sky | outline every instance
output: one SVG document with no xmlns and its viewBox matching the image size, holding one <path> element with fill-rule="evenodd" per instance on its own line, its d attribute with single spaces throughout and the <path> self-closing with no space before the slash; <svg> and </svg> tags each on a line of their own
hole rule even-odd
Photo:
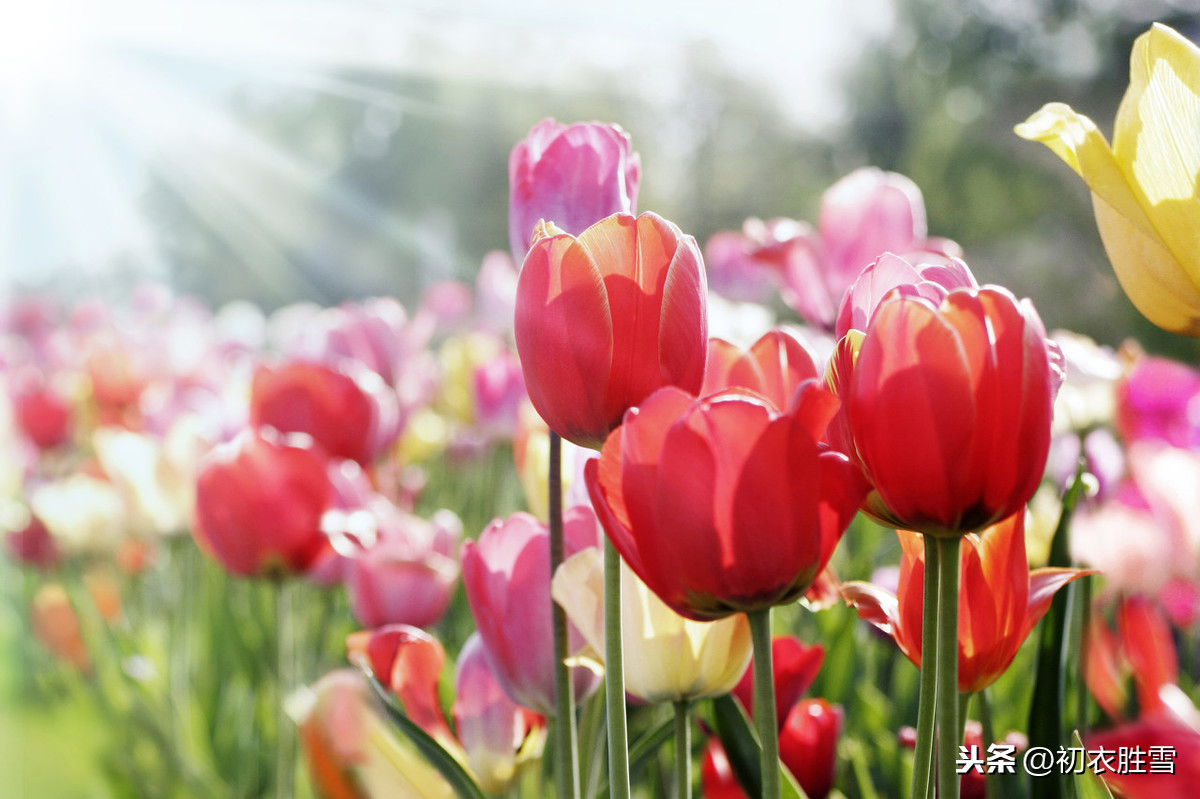
<svg viewBox="0 0 1200 799">
<path fill-rule="evenodd" d="M 784 3 L 762 0 L 682 2 L 611 0 L 604 3 L 431 1 L 311 0 L 107 0 L 0 0 L 0 264 L 19 284 L 34 285 L 67 269 L 97 278 L 118 262 L 152 270 L 158 258 L 154 233 L 138 206 L 151 159 L 164 152 L 180 153 L 165 180 L 190 197 L 201 215 L 219 216 L 205 181 L 237 179 L 190 169 L 188 156 L 235 142 L 254 148 L 223 100 L 236 87 L 262 89 L 310 85 L 352 94 L 371 90 L 337 83 L 333 73 L 341 70 L 385 74 L 431 74 L 471 81 L 497 81 L 530 87 L 567 88 L 590 75 L 615 76 L 645 100 L 669 99 L 676 87 L 685 50 L 692 42 L 709 41 L 731 69 L 769 89 L 796 125 L 819 130 L 835 124 L 842 114 L 836 77 L 888 31 L 893 18 L 888 0 Z M 314 178 L 306 164 L 285 164 L 302 188 Z"/>
</svg>

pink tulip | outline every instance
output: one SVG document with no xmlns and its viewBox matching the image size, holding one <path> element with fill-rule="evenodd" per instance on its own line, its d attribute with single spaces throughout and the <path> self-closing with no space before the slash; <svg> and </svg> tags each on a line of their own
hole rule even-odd
<svg viewBox="0 0 1200 799">
<path fill-rule="evenodd" d="M 544 219 L 576 237 L 593 224 L 614 213 L 635 213 L 640 171 L 640 156 L 633 151 L 630 138 L 619 126 L 594 122 L 564 125 L 547 118 L 533 127 L 527 137 L 515 146 L 509 160 L 510 195 L 509 236 L 514 260 L 520 265 L 528 251 L 534 227 Z"/>
<path fill-rule="evenodd" d="M 364 627 L 379 627 L 387 624 L 400 623 L 418 627 L 429 627 L 438 622 L 446 612 L 459 575 L 459 566 L 452 554 L 462 525 L 451 511 L 438 512 L 437 525 L 403 511 L 380 497 L 372 505 L 371 509 L 378 525 L 378 540 L 350 560 L 347 566 L 346 583 L 353 615 Z"/>
<path fill-rule="evenodd" d="M 816 236 L 809 238 L 811 245 L 789 261 L 784 276 L 783 299 L 813 325 L 832 329 L 843 295 L 862 270 L 886 252 L 927 260 L 930 255 L 959 256 L 962 250 L 952 241 L 927 237 L 923 198 L 917 186 L 907 177 L 873 168 L 864 168 L 847 175 L 826 191 L 822 198 Z"/>
<path fill-rule="evenodd" d="M 486 791 L 497 794 L 507 790 L 516 775 L 517 755 L 529 735 L 540 735 L 541 719 L 511 701 L 497 680 L 489 664 L 486 648 L 478 631 L 470 636 L 459 653 L 455 673 L 455 699 L 452 712 L 460 743 L 465 751 L 471 770 Z"/>
<path fill-rule="evenodd" d="M 979 288 L 966 263 L 956 258 L 928 255 L 921 260 L 915 259 L 911 262 L 889 252 L 881 255 L 860 272 L 842 299 L 835 327 L 835 337 L 840 339 L 852 329 L 865 332 L 876 309 L 886 296 L 893 291 L 904 296 L 923 297 L 938 306 L 954 288 Z"/>
<path fill-rule="evenodd" d="M 1148 356 L 1138 359 L 1117 387 L 1117 409 L 1115 422 L 1118 431 L 1127 443 L 1145 439 L 1161 441 L 1176 447 L 1194 447 L 1200 444 L 1200 424 L 1197 419 L 1200 408 L 1200 373 L 1184 364 L 1157 357 Z"/>
<path fill-rule="evenodd" d="M 550 603 L 546 601 L 550 591 L 549 530 L 532 516 L 522 512 L 492 522 L 475 541 L 466 541 L 462 553 L 463 581 L 469 603 L 495 675 L 512 701 L 544 715 L 554 715 L 554 663 Z M 599 543 L 599 527 L 592 509 L 580 505 L 565 513 L 566 556 Z M 596 690 L 600 680 L 596 673 L 580 666 L 572 670 L 577 700 Z M 583 639 L 572 626 L 572 651 L 578 651 Z"/>
</svg>

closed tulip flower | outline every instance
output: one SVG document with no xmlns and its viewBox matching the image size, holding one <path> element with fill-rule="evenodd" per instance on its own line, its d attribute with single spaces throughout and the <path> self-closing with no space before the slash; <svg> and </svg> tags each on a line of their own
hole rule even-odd
<svg viewBox="0 0 1200 799">
<path fill-rule="evenodd" d="M 462 578 L 471 609 L 497 679 L 514 702 L 544 715 L 554 715 L 554 660 L 550 602 L 543 601 L 550 591 L 549 529 L 526 512 L 493 521 L 475 541 L 466 541 L 462 551 Z M 594 514 L 587 507 L 575 507 L 565 513 L 564 530 L 567 554 L 598 545 L 599 533 Z M 588 696 L 599 686 L 599 674 L 582 665 L 572 669 L 576 699 Z M 573 650 L 582 643 L 575 630 Z"/>
<path fill-rule="evenodd" d="M 625 691 L 651 703 L 680 701 L 726 694 L 737 684 L 750 660 L 751 648 L 749 624 L 743 613 L 712 622 L 702 622 L 685 619 L 659 600 L 623 562 L 621 570 L 622 615 Z M 590 655 L 604 659 L 603 560 L 601 551 L 591 547 L 572 556 L 555 572 L 551 593 L 580 631 L 591 650 Z"/>
<path fill-rule="evenodd" d="M 701 395 L 707 395 L 732 387 L 745 388 L 762 395 L 780 409 L 788 407 L 794 390 L 804 381 L 818 377 L 818 371 L 811 354 L 799 340 L 785 329 L 780 328 L 766 332 L 746 352 L 720 338 L 710 339 L 705 377 Z"/>
<path fill-rule="evenodd" d="M 578 238 L 549 227 L 541 228 L 521 271 L 517 287 L 515 339 L 530 400 L 553 431 L 576 444 L 598 448 L 628 407 L 636 406 L 658 388 L 672 384 L 695 394 L 703 382 L 707 343 L 706 282 L 701 256 L 694 239 L 657 215 L 648 212 L 636 218 L 626 214 L 611 216 L 585 230 Z"/>
<path fill-rule="evenodd" d="M 588 462 L 585 475 L 593 503 L 611 541 L 634 572 L 672 609 L 691 620 L 713 620 L 741 611 L 758 611 L 796 599 L 810 586 L 829 559 L 844 530 L 857 511 L 867 489 L 857 468 L 842 454 L 819 442 L 822 432 L 838 403 L 814 381 L 799 389 L 791 412 L 785 413 L 760 396 L 729 390 L 699 400 L 676 388 L 663 388 L 625 416 L 625 422 L 607 438 L 599 460 Z"/>
<path fill-rule="evenodd" d="M 321 552 L 327 540 L 321 528 L 321 518 L 333 496 L 325 459 L 313 450 L 247 431 L 230 443 L 218 447 L 202 460 L 199 471 L 193 529 L 198 546 L 233 574 L 241 576 L 277 576 L 306 570 Z"/>
<path fill-rule="evenodd" d="M 591 225 L 612 214 L 635 212 L 640 173 L 640 156 L 632 150 L 631 137 L 617 125 L 592 122 L 565 125 L 547 117 L 533 127 L 527 137 L 514 147 L 509 160 L 510 195 L 509 236 L 514 260 L 520 265 L 529 249 L 534 228 L 540 219 L 551 221 L 570 234 L 577 235 Z"/>
<path fill-rule="evenodd" d="M 958 691 L 975 692 L 990 685 L 1007 669 L 1030 631 L 1046 612 L 1056 591 L 1071 581 L 1094 572 L 1063 567 L 1029 570 L 1025 547 L 1023 510 L 977 536 L 972 534 L 962 538 L 958 628 Z M 893 638 L 903 653 L 920 669 L 922 663 L 921 640 L 925 562 L 921 535 L 906 531 L 897 531 L 903 551 L 898 591 L 895 596 L 870 583 L 854 582 L 843 584 L 843 598 L 856 608 L 859 615 Z"/>
<path fill-rule="evenodd" d="M 1157 326 L 1183 335 L 1200 336 L 1200 200 L 1196 197 L 1200 171 L 1200 48 L 1170 28 L 1157 23 L 1134 42 L 1130 66 L 1130 84 L 1117 111 L 1111 147 L 1091 120 L 1062 103 L 1049 103 L 1016 128 L 1019 136 L 1044 143 L 1079 175 L 1091 190 L 1095 217 L 1103 244 L 1122 288 L 1139 311 Z"/>
<path fill-rule="evenodd" d="M 836 380 L 855 457 L 875 487 L 863 509 L 885 524 L 944 537 L 980 530 L 1023 509 L 1041 481 L 1049 448 L 1053 399 L 1059 380 L 1058 366 L 1035 310 L 999 287 L 953 289 L 936 305 L 923 297 L 894 295 L 877 308 L 857 349 L 857 357 L 844 357 L 844 346 L 834 358 Z"/>
</svg>

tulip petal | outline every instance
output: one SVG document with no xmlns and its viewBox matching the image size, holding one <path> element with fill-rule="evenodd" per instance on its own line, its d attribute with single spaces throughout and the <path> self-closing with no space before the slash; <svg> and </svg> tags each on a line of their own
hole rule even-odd
<svg viewBox="0 0 1200 799">
<path fill-rule="evenodd" d="M 514 333 L 529 394 L 533 404 L 548 425 L 566 439 L 585 446 L 601 440 L 620 418 L 612 418 L 603 430 L 595 429 L 597 419 L 607 419 L 602 391 L 595 384 L 607 376 L 595 366 L 611 363 L 613 351 L 613 326 L 603 279 L 596 263 L 580 243 L 566 234 L 539 240 L 529 252 L 519 277 Z"/>
<path fill-rule="evenodd" d="M 884 633 L 895 638 L 899 619 L 899 604 L 897 598 L 885 590 L 868 582 L 858 581 L 844 582 L 841 588 L 842 597 L 848 605 L 853 606 L 858 616 L 873 625 Z"/>
</svg>

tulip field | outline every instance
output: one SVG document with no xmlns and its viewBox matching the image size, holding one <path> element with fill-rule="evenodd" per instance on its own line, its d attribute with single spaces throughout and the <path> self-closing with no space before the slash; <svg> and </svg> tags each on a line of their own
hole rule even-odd
<svg viewBox="0 0 1200 799">
<path fill-rule="evenodd" d="M 161 284 L 147 284 L 120 301 L 15 294 L 0 309 L 0 582 L 0 772 L 21 797 L 528 798 L 1091 799 L 1192 797 L 1200 776 L 1200 365 L 1149 354 L 1132 338 L 1116 349 L 1044 324 L 1037 305 L 971 267 L 972 253 L 928 227 L 923 190 L 906 175 L 862 165 L 824 189 L 817 220 L 755 219 L 701 241 L 638 200 L 644 168 L 634 140 L 618 123 L 540 121 L 509 154 L 508 250 L 488 254 L 472 282 L 438 280 L 408 305 L 389 295 L 265 311 L 245 300 L 215 307 Z M 1047 96 L 1012 136 L 1046 145 L 1090 190 L 1098 237 L 1122 289 L 1148 321 L 1174 335 L 1200 336 L 1200 48 L 1179 32 L 1157 23 L 1132 44 L 1130 82 L 1108 140 L 1090 119 Z"/>
</svg>

